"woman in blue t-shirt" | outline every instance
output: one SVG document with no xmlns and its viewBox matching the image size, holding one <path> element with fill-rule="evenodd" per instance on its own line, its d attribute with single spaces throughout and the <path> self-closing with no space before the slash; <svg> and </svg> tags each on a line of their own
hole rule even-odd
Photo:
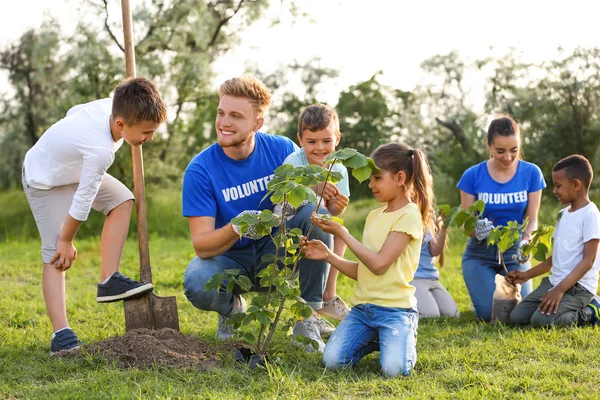
<svg viewBox="0 0 600 400">
<path fill-rule="evenodd" d="M 520 159 L 521 138 L 519 128 L 515 121 L 507 117 L 501 117 L 492 121 L 487 132 L 487 144 L 491 157 L 487 160 L 469 168 L 462 176 L 457 186 L 461 191 L 461 206 L 467 208 L 480 198 L 486 203 L 484 212 L 469 240 L 462 261 L 463 277 L 473 304 L 477 317 L 485 321 L 490 321 L 495 286 L 494 279 L 496 274 L 506 275 L 498 259 L 498 251 L 496 246 L 488 246 L 486 239 L 494 226 L 506 226 L 509 221 L 521 223 L 528 217 L 529 222 L 522 234 L 523 240 L 503 254 L 505 263 L 509 271 L 517 269 L 524 270 L 531 268 L 529 262 L 519 265 L 513 258 L 519 247 L 526 243 L 532 232 L 537 228 L 542 189 L 546 186 L 541 170 L 535 165 Z M 524 297 L 532 291 L 531 280 L 522 286 L 521 294 Z"/>
</svg>

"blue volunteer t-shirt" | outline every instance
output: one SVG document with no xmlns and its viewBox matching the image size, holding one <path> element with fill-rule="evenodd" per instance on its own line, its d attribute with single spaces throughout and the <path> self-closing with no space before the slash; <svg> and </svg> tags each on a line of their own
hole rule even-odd
<svg viewBox="0 0 600 400">
<path fill-rule="evenodd" d="M 435 265 L 435 258 L 431 256 L 429 248 L 429 244 L 432 239 L 432 235 L 428 232 L 425 237 L 421 250 L 418 267 L 414 275 L 414 279 L 432 279 L 439 280 L 439 272 Z"/>
<path fill-rule="evenodd" d="M 336 183 L 336 185 L 340 192 L 347 197 L 350 197 L 348 174 L 347 168 L 343 164 L 337 163 L 333 165 L 332 171 L 341 173 L 343 175 L 343 179 Z M 288 156 L 284 161 L 284 164 L 289 164 L 295 166 L 305 166 L 310 165 L 305 152 L 304 149 L 301 148 Z"/>
<path fill-rule="evenodd" d="M 522 224 L 528 201 L 528 194 L 544 189 L 546 185 L 542 172 L 536 165 L 519 159 L 516 173 L 512 179 L 505 183 L 497 183 L 490 175 L 485 161 L 469 168 L 463 175 L 457 185 L 458 188 L 467 193 L 486 203 L 483 218 L 488 218 L 496 226 L 506 226 L 509 221 L 516 221 Z"/>
<path fill-rule="evenodd" d="M 267 192 L 267 184 L 273 177 L 274 170 L 280 166 L 286 157 L 299 148 L 291 140 L 285 137 L 257 132 L 255 136 L 255 148 L 253 152 L 246 160 L 234 160 L 227 156 L 221 147 L 216 143 L 210 146 L 193 158 L 186 169 L 184 176 L 182 194 L 182 202 L 183 216 L 187 217 L 208 216 L 215 218 L 215 228 L 219 229 L 227 224 L 242 211 L 272 209 L 274 204 L 268 199 L 261 201 Z M 231 248 L 242 248 L 250 244 L 250 239 L 243 238 L 234 244 Z"/>
</svg>

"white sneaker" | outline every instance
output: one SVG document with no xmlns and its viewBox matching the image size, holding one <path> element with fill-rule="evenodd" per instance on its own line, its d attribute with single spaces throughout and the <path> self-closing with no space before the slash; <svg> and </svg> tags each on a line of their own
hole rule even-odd
<svg viewBox="0 0 600 400">
<path fill-rule="evenodd" d="M 316 351 L 321 354 L 324 352 L 325 344 L 321 338 L 319 325 L 316 318 L 311 316 L 311 317 L 305 320 L 296 322 L 296 323 L 293 329 L 292 340 L 293 343 L 299 346 L 303 346 L 303 344 L 295 339 L 296 335 L 301 335 L 305 337 L 309 338 L 315 341 L 317 345 L 316 350 L 312 343 L 304 346 L 306 351 L 310 353 Z"/>
<path fill-rule="evenodd" d="M 316 317 L 316 321 L 319 328 L 320 334 L 322 338 L 328 338 L 332 335 L 336 328 L 334 325 L 325 319 L 324 318 Z"/>
<path fill-rule="evenodd" d="M 350 310 L 346 304 L 339 296 L 335 296 L 335 297 L 328 301 L 324 301 L 322 308 L 316 311 L 320 314 L 340 321 L 347 316 Z"/>
<path fill-rule="evenodd" d="M 241 296 L 233 295 L 234 305 L 230 315 L 226 317 L 219 314 L 218 319 L 218 326 L 216 334 L 216 337 L 221 340 L 225 340 L 229 339 L 233 336 L 234 332 L 233 326 L 227 324 L 229 316 L 240 313 L 246 312 L 247 307 L 245 299 Z"/>
</svg>

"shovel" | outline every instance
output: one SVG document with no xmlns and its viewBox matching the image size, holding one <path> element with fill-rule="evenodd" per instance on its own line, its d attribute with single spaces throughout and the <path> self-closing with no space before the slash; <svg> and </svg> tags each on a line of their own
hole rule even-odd
<svg viewBox="0 0 600 400">
<path fill-rule="evenodd" d="M 165 297 L 158 297 L 153 292 L 140 298 L 124 300 L 126 331 L 142 328 L 153 329 L 170 328 L 179 331 L 179 325 L 177 305 L 175 296 Z M 132 156 L 134 183 L 134 191 L 136 202 L 137 231 L 140 257 L 140 282 L 145 283 L 152 283 L 152 275 L 149 257 L 149 250 L 147 226 L 143 164 L 142 151 L 141 147 L 132 147 Z M 135 67 L 135 59 L 133 43 L 131 10 L 129 0 L 122 0 L 122 9 L 126 67 L 127 78 L 136 76 Z"/>
</svg>

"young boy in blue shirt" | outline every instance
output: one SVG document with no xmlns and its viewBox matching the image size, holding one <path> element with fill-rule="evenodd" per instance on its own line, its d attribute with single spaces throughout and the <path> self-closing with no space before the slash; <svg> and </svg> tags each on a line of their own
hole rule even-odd
<svg viewBox="0 0 600 400">
<path fill-rule="evenodd" d="M 509 318 L 510 324 L 521 325 L 530 324 L 534 326 L 561 325 L 571 325 L 579 323 L 598 323 L 598 298 L 594 296 L 597 290 L 600 267 L 599 247 L 600 237 L 600 213 L 596 205 L 589 200 L 588 192 L 593 176 L 592 166 L 584 156 L 572 155 L 561 160 L 554 166 L 552 176 L 554 187 L 553 192 L 557 197 L 561 205 L 569 206 L 560 211 L 554 233 L 553 254 L 537 266 L 527 271 L 512 271 L 506 276 L 510 283 L 522 283 L 534 277 L 551 271 L 551 276 L 543 278 L 541 284 L 512 311 Z"/>
<path fill-rule="evenodd" d="M 328 169 L 330 165 L 324 164 L 325 158 L 334 151 L 340 140 L 341 136 L 337 112 L 332 108 L 324 104 L 314 104 L 305 108 L 299 117 L 297 138 L 301 148 L 291 154 L 284 160 L 284 164 L 290 164 L 294 166 L 317 165 Z M 344 178 L 335 185 L 329 182 L 319 184 L 313 188 L 317 194 L 323 193 L 323 199 L 322 206 L 333 216 L 341 215 L 349 204 L 349 185 L 347 168 L 341 164 L 337 163 L 332 166 L 332 171 L 341 173 Z M 336 285 L 338 274 L 337 269 L 331 268 L 329 272 L 325 289 L 323 293 L 323 307 L 316 312 L 337 320 L 341 320 L 349 313 L 349 308 L 346 304 L 337 294 Z M 334 253 L 343 258 L 346 244 L 338 238 L 334 237 Z"/>
</svg>

